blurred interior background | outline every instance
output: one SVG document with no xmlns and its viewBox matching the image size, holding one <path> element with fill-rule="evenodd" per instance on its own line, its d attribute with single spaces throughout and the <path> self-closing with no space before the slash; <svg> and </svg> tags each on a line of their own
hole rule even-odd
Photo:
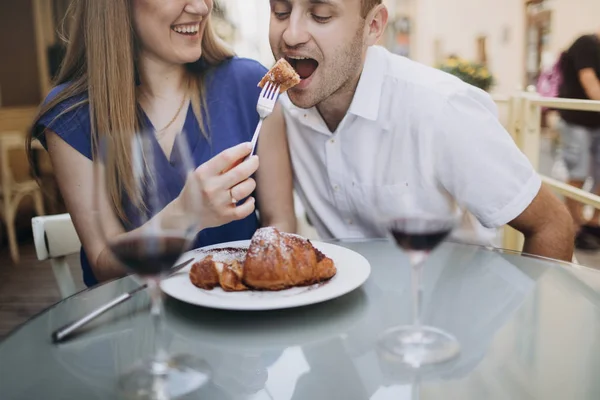
<svg viewBox="0 0 600 400">
<path fill-rule="evenodd" d="M 13 307 L 12 312 L 25 318 L 57 300 L 58 294 L 50 272 L 37 283 L 32 283 L 32 276 L 42 272 L 42 266 L 37 261 L 32 243 L 31 218 L 39 212 L 34 199 L 43 195 L 43 213 L 50 214 L 66 212 L 54 182 L 48 157 L 42 149 L 36 153 L 35 166 L 42 178 L 42 190 L 33 180 L 22 141 L 39 104 L 52 87 L 52 80 L 60 65 L 65 49 L 59 33 L 70 0 L 0 0 L 0 304 L 0 335 L 19 322 L 18 318 L 11 320 L 3 328 L 2 313 Z M 600 28 L 600 0 L 384 0 L 390 11 L 390 19 L 387 31 L 380 44 L 394 52 L 430 66 L 438 67 L 449 59 L 461 59 L 484 67 L 495 83 L 487 89 L 495 96 L 509 96 L 534 84 L 541 71 L 553 65 L 559 55 L 580 35 L 597 32 Z M 268 0 L 216 0 L 217 31 L 234 49 L 238 55 L 257 59 L 267 67 L 274 62 L 268 42 L 269 4 Z M 540 148 L 540 171 L 550 176 L 554 153 L 552 130 L 546 130 Z M 600 268 L 600 255 L 579 254 L 578 258 L 586 265 Z M 32 284 L 49 290 L 36 299 L 20 292 L 31 289 Z M 30 272 L 20 278 L 14 275 L 29 268 Z M 14 250 L 9 253 L 9 244 L 12 240 Z M 21 295 L 21 304 L 15 299 Z"/>
<path fill-rule="evenodd" d="M 387 30 L 380 44 L 396 53 L 428 65 L 441 68 L 448 60 L 457 59 L 483 67 L 494 83 L 485 89 L 495 96 L 509 96 L 534 84 L 541 71 L 553 65 L 559 55 L 580 35 L 600 30 L 600 0 L 384 0 L 390 11 L 390 19 Z M 53 79 L 61 63 L 65 47 L 59 34 L 70 0 L 0 0 L 0 256 L 17 263 L 23 254 L 35 261 L 32 243 L 31 218 L 42 209 L 45 214 L 66 212 L 53 179 L 50 161 L 42 148 L 36 153 L 34 166 L 42 177 L 42 189 L 37 188 L 24 152 L 22 141 L 39 104 L 51 88 Z M 274 62 L 268 42 L 269 4 L 268 0 L 216 0 L 214 13 L 218 32 L 234 49 L 238 55 L 256 59 L 268 67 Z M 553 137 L 549 129 L 541 142 L 540 171 L 550 176 L 554 158 Z M 585 259 L 585 265 L 600 266 L 600 256 Z M 0 290 L 2 285 L 4 264 L 0 264 Z M 43 208 L 35 202 L 36 196 L 43 199 Z M 8 254 L 10 241 L 13 245 L 12 253 Z M 504 109 L 500 107 L 501 118 Z"/>
<path fill-rule="evenodd" d="M 488 90 L 493 94 L 506 96 L 535 83 L 541 69 L 552 65 L 560 53 L 581 34 L 596 32 L 600 26 L 600 1 L 594 0 L 384 0 L 390 11 L 390 20 L 386 34 L 380 43 L 392 51 L 428 65 L 436 66 L 449 57 L 456 57 L 487 66 L 494 79 L 494 85 Z M 38 105 L 52 86 L 52 79 L 60 64 L 64 51 L 59 32 L 70 0 L 0 0 L 0 117 L 0 138 L 8 132 L 24 134 Z M 268 41 L 269 2 L 265 0 L 218 0 L 216 6 L 217 25 L 219 34 L 231 44 L 239 55 L 257 59 L 268 67 L 273 61 Z M 46 213 L 55 213 L 65 211 L 54 183 L 46 154 L 40 151 L 35 163 L 43 177 L 43 190 Z M 33 202 L 26 196 L 16 207 L 13 203 L 15 233 L 20 244 L 31 240 L 30 218 L 35 214 Z M 30 172 L 23 150 L 9 148 L 8 173 L 12 174 L 15 182 L 29 179 Z M 2 209 L 6 227 L 13 224 Z"/>
</svg>

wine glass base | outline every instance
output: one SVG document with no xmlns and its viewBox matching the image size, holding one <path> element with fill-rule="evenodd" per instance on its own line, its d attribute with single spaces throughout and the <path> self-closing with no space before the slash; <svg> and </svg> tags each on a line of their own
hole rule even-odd
<svg viewBox="0 0 600 400">
<path fill-rule="evenodd" d="M 210 369 L 207 363 L 189 355 L 177 355 L 168 359 L 167 363 L 157 363 L 153 360 L 143 361 L 119 379 L 119 392 L 126 399 L 170 400 L 179 398 L 195 391 L 207 383 L 210 377 Z"/>
<path fill-rule="evenodd" d="M 400 326 L 388 330 L 383 333 L 379 339 L 378 343 L 381 349 L 389 356 L 393 357 L 398 361 L 406 364 L 414 368 L 418 368 L 422 366 L 442 363 L 450 360 L 457 356 L 460 352 L 460 347 L 457 339 L 453 336 L 439 329 L 426 326 L 414 327 L 416 326 Z"/>
</svg>

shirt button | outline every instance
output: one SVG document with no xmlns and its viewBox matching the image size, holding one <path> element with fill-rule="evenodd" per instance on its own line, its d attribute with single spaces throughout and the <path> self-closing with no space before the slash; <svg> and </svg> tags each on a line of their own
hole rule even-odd
<svg viewBox="0 0 600 400">
<path fill-rule="evenodd" d="M 335 139 L 330 139 L 330 143 L 333 144 L 335 143 Z"/>
<path fill-rule="evenodd" d="M 334 191 L 338 192 L 340 188 L 338 185 L 334 185 L 333 187 Z"/>
<path fill-rule="evenodd" d="M 354 221 L 352 219 L 348 219 L 348 223 L 349 225 L 353 225 Z"/>
</svg>

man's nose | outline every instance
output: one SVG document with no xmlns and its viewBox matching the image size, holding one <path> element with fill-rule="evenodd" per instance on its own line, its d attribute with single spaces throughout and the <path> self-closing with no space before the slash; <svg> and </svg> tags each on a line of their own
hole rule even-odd
<svg viewBox="0 0 600 400">
<path fill-rule="evenodd" d="M 209 9 L 206 0 L 188 0 L 184 10 L 186 13 L 200 15 L 204 15 L 208 14 Z"/>
<path fill-rule="evenodd" d="M 297 13 L 293 13 L 288 20 L 288 24 L 286 28 L 283 33 L 282 39 L 287 47 L 295 47 L 306 43 L 309 41 L 310 35 L 307 29 L 306 24 L 303 17 Z"/>
</svg>

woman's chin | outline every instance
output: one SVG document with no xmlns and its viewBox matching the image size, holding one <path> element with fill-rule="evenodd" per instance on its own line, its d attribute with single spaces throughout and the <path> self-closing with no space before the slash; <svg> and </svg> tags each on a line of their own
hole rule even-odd
<svg viewBox="0 0 600 400">
<path fill-rule="evenodd" d="M 196 52 L 192 54 L 179 55 L 179 57 L 177 57 L 177 63 L 182 64 L 188 64 L 197 62 L 201 57 L 202 56 L 202 52 Z"/>
</svg>

